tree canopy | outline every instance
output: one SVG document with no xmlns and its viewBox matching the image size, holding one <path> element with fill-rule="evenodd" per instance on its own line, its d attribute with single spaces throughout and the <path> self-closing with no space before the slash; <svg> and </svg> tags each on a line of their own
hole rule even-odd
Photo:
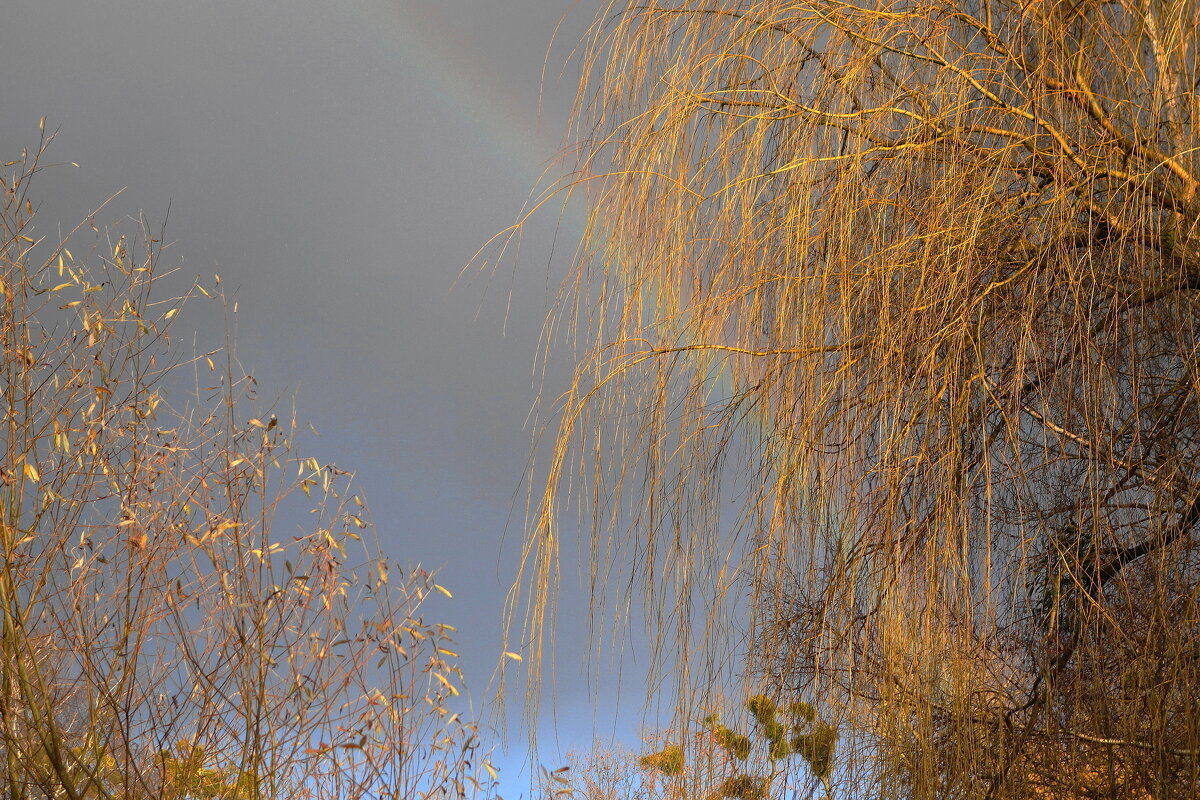
<svg viewBox="0 0 1200 800">
<path fill-rule="evenodd" d="M 682 0 L 609 3 L 592 31 L 579 97 L 577 162 L 562 187 L 586 200 L 590 218 L 560 309 L 579 368 L 554 410 L 557 428 L 543 491 L 534 498 L 521 591 L 535 642 L 553 600 L 564 515 L 575 507 L 590 542 L 593 593 L 602 614 L 643 599 L 662 673 L 679 680 L 680 695 L 718 683 L 736 651 L 735 673 L 787 700 L 811 701 L 842 730 L 834 793 L 852 797 L 1194 797 L 1200 780 L 1198 617 L 1200 242 L 1200 5 L 1195 0 L 843 2 L 839 0 Z"/>
</svg>

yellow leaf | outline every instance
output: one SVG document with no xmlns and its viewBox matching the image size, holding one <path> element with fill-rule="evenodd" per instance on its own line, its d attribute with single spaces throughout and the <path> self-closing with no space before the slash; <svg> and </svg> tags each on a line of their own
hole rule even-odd
<svg viewBox="0 0 1200 800">
<path fill-rule="evenodd" d="M 434 588 L 449 598 L 453 597 L 452 593 L 444 587 L 438 584 L 434 584 Z"/>
<path fill-rule="evenodd" d="M 498 780 L 498 774 L 496 770 L 490 763 L 485 761 L 483 765 L 492 780 Z"/>
<path fill-rule="evenodd" d="M 440 673 L 434 672 L 433 674 L 454 696 L 458 696 L 459 692 L 447 678 Z"/>
<path fill-rule="evenodd" d="M 504 654 L 506 657 L 519 662 L 524 661 L 521 655 L 514 652 L 506 651 Z"/>
<path fill-rule="evenodd" d="M 23 467 L 23 471 L 28 478 L 35 483 L 40 482 L 40 475 L 37 469 L 33 465 L 26 463 Z"/>
<path fill-rule="evenodd" d="M 178 310 L 177 308 L 173 308 L 166 312 L 163 318 L 168 320 L 172 318 L 176 314 Z"/>
</svg>

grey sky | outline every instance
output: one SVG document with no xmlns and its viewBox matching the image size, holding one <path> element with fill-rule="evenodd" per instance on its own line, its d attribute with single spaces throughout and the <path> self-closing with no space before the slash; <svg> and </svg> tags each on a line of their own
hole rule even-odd
<svg viewBox="0 0 1200 800">
<path fill-rule="evenodd" d="M 500 538 L 530 450 L 526 416 L 534 398 L 532 365 L 544 312 L 553 215 L 531 227 L 517 270 L 452 282 L 480 244 L 514 220 L 540 170 L 559 146 L 576 77 L 556 75 L 595 9 L 576 8 L 555 52 L 539 118 L 539 91 L 547 45 L 570 0 L 354 0 L 334 3 L 305 0 L 109 0 L 7 0 L 0 15 L 0 143 L 6 161 L 36 142 L 38 117 L 60 131 L 51 160 L 80 164 L 48 171 L 37 185 L 40 224 L 72 223 L 118 188 L 125 190 L 98 219 L 112 224 L 141 211 L 156 225 L 170 208 L 167 263 L 192 276 L 219 273 L 239 297 L 238 338 L 241 358 L 267 396 L 296 397 L 301 415 L 323 433 L 309 448 L 358 474 L 390 556 L 440 567 L 457 599 L 439 611 L 459 627 L 469 682 L 481 690 L 498 649 L 500 608 L 520 530 L 520 501 L 506 559 L 498 560 Z M 216 347 L 219 310 L 209 306 L 188 317 Z M 558 253 L 569 256 L 577 232 L 566 225 Z M 568 713 L 588 704 L 578 696 L 560 706 Z M 559 669 L 567 687 L 573 670 Z"/>
</svg>

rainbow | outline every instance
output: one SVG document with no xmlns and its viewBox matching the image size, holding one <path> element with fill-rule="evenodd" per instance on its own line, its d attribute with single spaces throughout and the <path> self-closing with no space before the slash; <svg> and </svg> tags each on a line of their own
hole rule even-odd
<svg viewBox="0 0 1200 800">
<path fill-rule="evenodd" d="M 369 5 L 383 9 L 390 18 L 388 27 L 398 35 L 404 61 L 415 77 L 440 99 L 441 104 L 468 125 L 483 132 L 492 156 L 514 177 L 525 181 L 531 189 L 545 183 L 558 159 L 561 147 L 541 130 L 536 119 L 532 121 L 520 111 L 528 106 L 528 100 L 494 78 L 496 72 L 474 56 L 475 49 L 457 33 L 445 14 L 433 4 L 399 6 L 386 1 Z M 365 15 L 366 7 L 358 6 Z"/>
</svg>

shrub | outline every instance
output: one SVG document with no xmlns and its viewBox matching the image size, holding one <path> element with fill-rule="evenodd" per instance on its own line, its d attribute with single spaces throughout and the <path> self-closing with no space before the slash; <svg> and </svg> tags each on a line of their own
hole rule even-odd
<svg viewBox="0 0 1200 800">
<path fill-rule="evenodd" d="M 162 241 L 143 224 L 124 234 L 100 231 L 90 218 L 60 242 L 35 223 L 30 184 L 44 157 L 47 136 L 36 151 L 8 164 L 0 220 L 0 624 L 0 747 L 4 794 L 10 798 L 347 798 L 415 795 L 420 790 L 464 797 L 481 762 L 477 732 L 446 706 L 461 682 L 447 627 L 419 617 L 423 598 L 440 588 L 424 570 L 402 570 L 378 553 L 366 507 L 352 491 L 350 474 L 296 452 L 297 420 L 254 411 L 253 378 L 239 373 L 232 346 L 197 356 L 182 352 L 175 329 L 186 304 L 220 293 L 195 284 L 176 296 L 163 294 Z M 279 535 L 275 520 L 307 520 L 295 534 Z"/>
</svg>

